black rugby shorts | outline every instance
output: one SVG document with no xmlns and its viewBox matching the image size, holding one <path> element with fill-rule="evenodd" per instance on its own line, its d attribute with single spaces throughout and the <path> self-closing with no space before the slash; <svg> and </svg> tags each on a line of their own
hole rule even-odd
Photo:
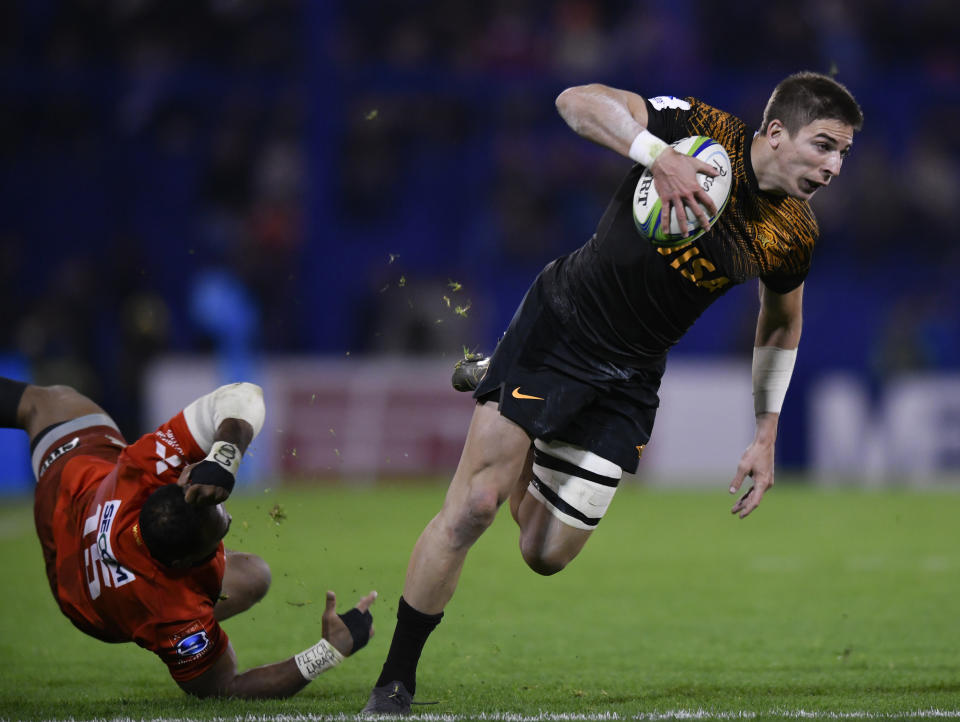
<svg viewBox="0 0 960 722">
<path fill-rule="evenodd" d="M 521 426 L 531 437 L 547 441 L 563 441 L 586 449 L 618 465 L 626 472 L 635 473 L 643 446 L 649 441 L 659 403 L 658 392 L 666 360 L 666 355 L 628 367 L 609 362 L 590 352 L 585 343 L 573 337 L 544 304 L 541 283 L 539 277 L 525 296 L 491 358 L 489 368 L 473 395 L 479 401 L 497 400 L 500 414 Z"/>
</svg>

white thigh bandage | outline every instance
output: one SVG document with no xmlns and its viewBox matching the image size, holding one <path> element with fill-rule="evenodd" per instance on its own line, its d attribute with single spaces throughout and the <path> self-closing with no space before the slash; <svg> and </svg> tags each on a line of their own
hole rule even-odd
<svg viewBox="0 0 960 722">
<path fill-rule="evenodd" d="M 249 423 L 253 429 L 254 438 L 260 432 L 265 419 L 265 409 L 262 390 L 259 386 L 246 382 L 240 382 L 223 386 L 189 404 L 183 411 L 189 430 L 200 447 L 206 451 L 211 449 L 216 431 L 223 420 L 229 418 L 241 419 Z"/>
<path fill-rule="evenodd" d="M 533 479 L 527 490 L 537 499 L 559 520 L 572 527 L 592 531 L 604 515 L 611 502 L 622 475 L 622 469 L 617 465 L 587 450 L 562 442 L 544 442 L 538 439 L 534 443 Z"/>
</svg>

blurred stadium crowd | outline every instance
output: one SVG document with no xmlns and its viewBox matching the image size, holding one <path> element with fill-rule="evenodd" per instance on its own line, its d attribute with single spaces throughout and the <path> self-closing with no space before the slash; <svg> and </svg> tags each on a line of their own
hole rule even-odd
<svg viewBox="0 0 960 722">
<path fill-rule="evenodd" d="M 102 402 L 131 434 L 141 427 L 139 382 L 144 366 L 162 352 L 458 354 L 462 344 L 490 350 L 535 273 L 548 261 L 586 241 L 625 168 L 625 160 L 578 139 L 555 114 L 553 99 L 567 86 L 594 80 L 652 95 L 693 95 L 757 124 L 769 91 L 782 76 L 800 69 L 835 70 L 861 101 L 867 122 L 839 181 L 814 202 L 824 232 L 808 282 L 805 336 L 796 384 L 834 366 L 855 370 L 874 382 L 917 369 L 956 369 L 960 363 L 959 247 L 953 212 L 960 207 L 960 147 L 948 135 L 960 125 L 960 11 L 953 0 L 828 0 L 716 3 L 703 0 L 499 0 L 494 2 L 366 0 L 13 0 L 0 4 L 0 74 L 5 108 L 0 117 L 0 330 L 0 354 L 24 361 L 36 382 L 69 382 Z M 736 289 L 713 307 L 675 353 L 747 355 L 752 344 L 756 288 Z"/>
</svg>

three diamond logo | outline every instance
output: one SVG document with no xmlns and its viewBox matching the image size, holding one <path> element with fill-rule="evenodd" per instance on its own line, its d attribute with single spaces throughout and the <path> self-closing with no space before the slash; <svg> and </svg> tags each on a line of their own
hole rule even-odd
<svg viewBox="0 0 960 722">
<path fill-rule="evenodd" d="M 181 464 L 181 460 L 179 456 L 174 454 L 169 457 L 165 456 L 170 452 L 159 440 L 156 443 L 156 454 L 161 458 L 156 464 L 156 472 L 158 475 L 171 468 L 176 468 Z"/>
</svg>

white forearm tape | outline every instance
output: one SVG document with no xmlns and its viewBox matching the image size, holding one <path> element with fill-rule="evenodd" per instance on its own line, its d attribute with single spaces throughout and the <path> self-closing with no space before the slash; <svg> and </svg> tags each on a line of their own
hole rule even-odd
<svg viewBox="0 0 960 722">
<path fill-rule="evenodd" d="M 321 639 L 316 645 L 298 654 L 294 658 L 298 668 L 304 678 L 310 682 L 325 671 L 337 665 L 345 658 L 332 644 L 325 639 Z"/>
<path fill-rule="evenodd" d="M 796 360 L 797 349 L 785 349 L 777 347 L 768 346 L 764 347 L 754 347 L 752 369 L 752 376 L 755 414 L 770 412 L 780 413 Z"/>
<path fill-rule="evenodd" d="M 232 418 L 244 420 L 252 426 L 254 438 L 261 431 L 265 417 L 265 410 L 262 389 L 254 383 L 240 382 L 223 386 L 189 404 L 183 411 L 189 430 L 201 449 L 210 449 L 216 432 L 223 419 Z"/>
<path fill-rule="evenodd" d="M 648 168 L 653 164 L 657 157 L 669 147 L 667 143 L 651 133 L 647 129 L 643 129 L 634 139 L 629 149 L 628 156 L 637 162 Z"/>
</svg>

